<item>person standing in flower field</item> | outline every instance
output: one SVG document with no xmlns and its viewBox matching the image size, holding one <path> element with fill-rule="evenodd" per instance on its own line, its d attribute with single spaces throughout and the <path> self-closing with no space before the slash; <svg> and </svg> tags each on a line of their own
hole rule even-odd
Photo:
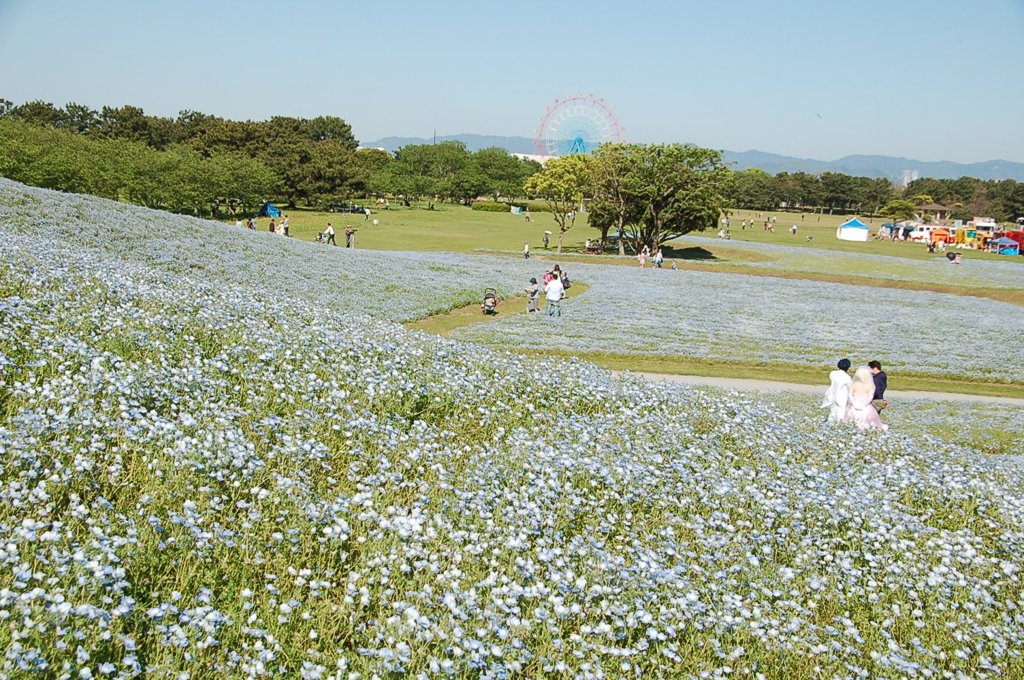
<svg viewBox="0 0 1024 680">
<path fill-rule="evenodd" d="M 843 358 L 837 364 L 837 369 L 832 371 L 829 376 L 830 384 L 819 407 L 829 409 L 828 422 L 839 422 L 845 419 L 849 397 L 849 390 L 852 380 L 848 373 L 852 364 L 849 359 Z"/>
<path fill-rule="evenodd" d="M 854 422 L 860 430 L 871 430 L 876 429 L 887 430 L 888 426 L 881 422 L 878 412 L 872 406 L 872 398 L 875 393 L 875 386 L 871 370 L 868 366 L 860 366 L 856 371 L 849 387 L 848 394 L 847 410 L 844 420 Z"/>
<path fill-rule="evenodd" d="M 884 398 L 884 394 L 887 388 L 887 375 L 882 369 L 881 363 L 877 360 L 868 361 L 868 366 L 871 372 L 875 388 L 873 398 L 871 404 L 879 414 L 889 403 Z"/>
<path fill-rule="evenodd" d="M 527 310 L 528 314 L 533 314 L 539 311 L 539 298 L 540 290 L 538 284 L 537 279 L 534 277 L 530 279 L 530 285 L 525 288 L 524 291 L 527 296 Z"/>
<path fill-rule="evenodd" d="M 547 317 L 557 316 L 561 317 L 561 301 L 565 294 L 565 290 L 561 278 L 561 271 L 557 264 L 553 271 L 551 280 L 546 283 L 545 287 L 545 291 L 547 303 Z"/>
</svg>

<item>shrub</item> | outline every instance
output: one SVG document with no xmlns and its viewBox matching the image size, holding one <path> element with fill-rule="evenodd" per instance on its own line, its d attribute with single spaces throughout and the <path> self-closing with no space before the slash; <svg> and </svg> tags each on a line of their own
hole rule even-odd
<svg viewBox="0 0 1024 680">
<path fill-rule="evenodd" d="M 533 202 L 522 203 L 522 202 L 509 203 L 498 201 L 475 201 L 472 205 L 473 210 L 492 212 L 509 212 L 511 207 L 518 207 L 528 209 L 532 212 L 548 212 L 547 206 Z"/>
<path fill-rule="evenodd" d="M 507 203 L 494 201 L 477 201 L 472 204 L 472 210 L 491 212 L 509 212 L 512 205 Z"/>
</svg>

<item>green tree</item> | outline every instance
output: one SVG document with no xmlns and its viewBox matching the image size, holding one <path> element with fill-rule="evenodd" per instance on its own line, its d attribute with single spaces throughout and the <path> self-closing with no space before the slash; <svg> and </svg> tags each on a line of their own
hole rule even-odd
<svg viewBox="0 0 1024 680">
<path fill-rule="evenodd" d="M 636 178 L 631 171 L 633 160 L 631 153 L 633 147 L 625 144 L 605 144 L 595 150 L 593 156 L 594 160 L 592 169 L 593 195 L 588 214 L 590 225 L 600 230 L 602 243 L 607 241 L 609 231 L 614 228 L 618 236 L 619 255 L 625 255 L 625 234 L 627 225 L 638 222 L 642 215 L 640 202 L 637 198 L 638 190 L 632 185 Z"/>
<path fill-rule="evenodd" d="M 495 147 L 490 147 L 478 151 L 472 154 L 472 162 L 483 183 L 482 193 L 486 192 L 497 201 L 504 197 L 511 200 L 520 193 L 525 179 L 522 162 L 503 148 Z"/>
<path fill-rule="evenodd" d="M 638 201 L 638 210 L 642 210 L 642 218 L 628 233 L 636 250 L 646 246 L 652 250 L 667 241 L 690 232 L 714 226 L 727 205 L 724 191 L 731 171 L 723 164 L 720 152 L 691 145 L 670 144 L 635 146 L 631 152 L 630 184 L 636 192 L 633 199 Z"/>
<path fill-rule="evenodd" d="M 524 187 L 527 195 L 542 198 L 546 203 L 558 227 L 558 239 L 557 252 L 561 253 L 564 235 L 575 223 L 570 217 L 580 205 L 588 188 L 592 186 L 592 174 L 593 158 L 587 155 L 577 154 L 550 159 L 542 170 L 527 179 Z"/>
<path fill-rule="evenodd" d="M 894 198 L 887 203 L 879 212 L 883 215 L 889 217 L 896 221 L 912 219 L 915 215 L 916 211 L 916 207 L 913 201 L 903 198 Z"/>
<path fill-rule="evenodd" d="M 863 178 L 863 183 L 861 189 L 861 196 L 864 208 L 872 213 L 880 212 L 880 208 L 896 197 L 895 190 L 892 184 L 888 179 L 882 178 Z"/>
<path fill-rule="evenodd" d="M 728 181 L 725 188 L 726 195 L 730 198 L 734 207 L 758 210 L 769 210 L 777 206 L 781 200 L 779 186 L 776 178 L 761 169 L 752 168 L 733 172 Z"/>
<path fill-rule="evenodd" d="M 115 108 L 104 106 L 100 111 L 90 133 L 103 138 L 123 139 L 145 144 L 155 149 L 164 149 L 174 142 L 174 121 L 168 118 L 147 116 L 141 108 L 129 105 Z"/>
<path fill-rule="evenodd" d="M 63 112 L 51 103 L 38 100 L 33 100 L 11 108 L 7 115 L 15 119 L 31 125 L 43 127 L 59 127 L 59 123 L 63 118 Z"/>
<path fill-rule="evenodd" d="M 1024 184 L 1013 180 L 993 181 L 988 191 L 993 201 L 993 216 L 1004 221 L 1013 221 L 1024 216 Z"/>
<path fill-rule="evenodd" d="M 98 124 L 98 112 L 84 105 L 71 102 L 65 105 L 62 114 L 61 127 L 76 134 L 83 135 L 87 134 Z"/>
<path fill-rule="evenodd" d="M 434 195 L 452 198 L 465 191 L 465 184 L 458 179 L 466 179 L 464 172 L 470 161 L 470 156 L 463 143 L 456 141 L 447 141 L 438 144 L 424 145 L 410 145 L 402 148 L 396 152 L 397 163 L 393 171 L 406 175 L 404 182 L 409 188 L 409 192 L 416 196 Z"/>
<path fill-rule="evenodd" d="M 830 208 L 830 215 L 835 209 L 845 210 L 856 203 L 856 184 L 851 176 L 834 172 L 825 172 L 820 177 L 823 204 Z"/>
<path fill-rule="evenodd" d="M 310 141 L 319 142 L 329 141 L 334 142 L 351 151 L 356 151 L 358 143 L 354 136 L 350 125 L 341 118 L 333 116 L 319 116 L 309 120 L 302 121 L 302 127 L 305 135 Z"/>
<path fill-rule="evenodd" d="M 393 161 L 393 157 L 387 151 L 367 148 L 357 150 L 352 157 L 352 165 L 348 185 L 350 191 L 360 194 L 373 194 L 381 196 L 389 194 L 396 195 L 401 192 L 392 192 L 390 187 L 381 186 L 375 181 L 380 178 L 381 171 Z"/>
</svg>

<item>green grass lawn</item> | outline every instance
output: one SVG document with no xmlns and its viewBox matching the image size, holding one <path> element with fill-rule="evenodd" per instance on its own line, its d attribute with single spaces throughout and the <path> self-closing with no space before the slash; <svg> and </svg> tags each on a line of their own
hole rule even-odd
<svg viewBox="0 0 1024 680">
<path fill-rule="evenodd" d="M 306 210 L 287 210 L 283 213 L 289 216 L 291 236 L 313 241 L 329 222 L 333 225 L 339 245 L 344 245 L 344 230 L 348 225 L 356 229 L 356 248 L 388 250 L 471 252 L 481 250 L 521 252 L 524 242 L 529 242 L 532 251 L 541 251 L 544 230 L 558 231 L 549 213 L 533 212 L 529 223 L 523 216 L 472 210 L 460 205 L 438 203 L 435 210 L 399 207 L 393 204 L 390 210 L 374 210 L 369 220 L 358 214 L 334 213 Z M 587 228 L 585 217 L 580 216 L 574 229 L 568 232 L 566 244 L 578 250 L 582 248 L 583 239 L 594 237 L 595 230 Z M 269 220 L 259 219 L 261 229 L 266 230 Z M 557 244 L 557 233 L 552 233 L 551 249 Z"/>
<path fill-rule="evenodd" d="M 356 246 L 362 248 L 392 250 L 470 252 L 483 250 L 521 253 L 525 241 L 534 252 L 542 251 L 543 231 L 552 230 L 551 251 L 557 245 L 557 227 L 550 213 L 534 211 L 529 222 L 522 216 L 473 210 L 460 205 L 437 203 L 434 211 L 419 207 L 407 208 L 394 201 L 390 210 L 374 210 L 369 220 L 360 214 L 334 213 L 305 209 L 284 210 L 290 218 L 290 233 L 295 237 L 313 241 L 329 222 L 334 226 L 338 242 L 343 245 L 343 231 L 349 225 L 357 229 Z M 884 241 L 852 242 L 835 239 L 835 229 L 850 216 L 774 212 L 777 219 L 774 233 L 764 231 L 755 211 L 734 211 L 731 218 L 732 240 L 769 243 L 804 248 L 810 253 L 822 249 L 919 259 L 935 258 L 922 243 Z M 730 248 L 726 240 L 719 246 L 702 246 L 699 253 L 687 253 L 686 236 L 668 244 L 680 258 L 728 261 L 771 257 Z M 589 227 L 586 214 L 581 212 L 574 227 L 564 235 L 564 250 L 582 252 L 585 240 L 597 238 L 598 231 Z M 963 251 L 966 257 L 1024 263 L 1024 259 L 973 251 Z M 862 218 L 874 231 L 886 218 Z M 718 227 L 694 235 L 716 237 Z M 269 219 L 261 218 L 258 227 L 266 231 Z M 792 236 L 787 230 L 793 224 L 798 225 L 798 233 Z M 741 228 L 743 220 L 756 223 L 745 230 Z M 829 270 L 823 261 L 822 274 Z"/>
</svg>

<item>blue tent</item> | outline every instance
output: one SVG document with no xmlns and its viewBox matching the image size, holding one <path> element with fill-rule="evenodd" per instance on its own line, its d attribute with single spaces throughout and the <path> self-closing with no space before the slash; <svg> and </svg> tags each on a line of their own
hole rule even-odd
<svg viewBox="0 0 1024 680">
<path fill-rule="evenodd" d="M 259 215 L 260 217 L 281 218 L 281 210 L 274 205 L 266 201 L 260 208 Z"/>
<path fill-rule="evenodd" d="M 1003 237 L 993 240 L 988 247 L 998 253 L 1006 255 L 1020 255 L 1020 245 L 1015 241 L 1007 237 Z"/>
<path fill-rule="evenodd" d="M 836 234 L 837 239 L 853 241 L 867 241 L 869 234 L 869 227 L 855 217 L 847 221 L 837 227 Z"/>
</svg>

